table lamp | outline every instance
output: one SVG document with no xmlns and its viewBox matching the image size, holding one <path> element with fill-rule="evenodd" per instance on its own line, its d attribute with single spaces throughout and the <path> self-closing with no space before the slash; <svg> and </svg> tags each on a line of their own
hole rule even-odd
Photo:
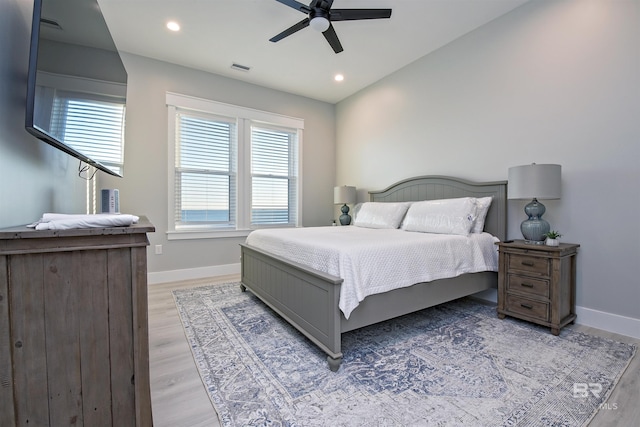
<svg viewBox="0 0 640 427">
<path fill-rule="evenodd" d="M 348 214 L 349 210 L 348 204 L 356 202 L 356 187 L 352 186 L 335 186 L 334 189 L 334 204 L 344 204 L 341 208 L 342 215 L 339 218 L 341 225 L 350 225 L 351 221 L 351 216 Z"/>
<path fill-rule="evenodd" d="M 550 224 L 541 217 L 546 211 L 545 206 L 537 199 L 559 199 L 561 195 L 561 165 L 551 164 L 534 164 L 517 166 L 508 169 L 508 199 L 533 199 L 523 208 L 528 218 L 522 222 L 520 228 L 527 244 L 544 244 L 545 234 L 550 231 Z"/>
</svg>

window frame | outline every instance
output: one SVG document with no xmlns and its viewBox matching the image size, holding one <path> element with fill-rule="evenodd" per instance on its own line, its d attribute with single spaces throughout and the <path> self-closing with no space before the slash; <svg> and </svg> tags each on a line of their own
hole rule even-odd
<svg viewBox="0 0 640 427">
<path fill-rule="evenodd" d="M 253 151 L 251 151 L 249 156 L 250 161 L 249 170 L 247 174 L 250 180 L 251 186 L 249 199 L 251 208 L 247 213 L 247 222 L 253 229 L 260 228 L 272 228 L 293 227 L 299 225 L 299 208 L 298 201 L 300 197 L 300 189 L 298 183 L 300 176 L 300 168 L 298 164 L 300 157 L 299 151 L 300 147 L 298 142 L 300 138 L 300 132 L 294 132 L 294 129 L 261 122 L 251 121 L 249 124 L 249 137 L 247 142 L 249 147 L 253 148 L 254 143 L 253 134 L 255 127 L 261 131 L 278 132 L 286 134 L 293 135 L 296 140 L 293 144 L 289 139 L 288 144 L 287 152 L 294 151 L 294 155 L 287 158 L 287 175 L 277 175 L 266 173 L 258 173 L 253 168 Z M 286 180 L 288 189 L 293 180 L 296 187 L 295 199 L 294 202 L 295 206 L 289 210 L 294 209 L 296 217 L 296 223 L 272 223 L 268 224 L 254 225 L 253 220 L 253 184 L 255 178 L 262 179 L 269 179 Z M 296 173 L 290 173 L 294 169 Z M 286 197 L 290 201 L 289 196 Z"/>
<path fill-rule="evenodd" d="M 180 167 L 176 165 L 174 160 L 173 169 L 174 177 L 173 182 L 174 186 L 173 195 L 177 193 L 175 184 L 177 175 L 180 169 L 183 169 L 182 173 L 193 173 L 197 175 L 210 177 L 217 176 L 228 176 L 230 185 L 237 182 L 238 176 L 237 157 L 237 120 L 233 118 L 210 114 L 192 110 L 187 110 L 180 107 L 175 108 L 174 124 L 177 124 L 179 116 L 184 114 L 190 118 L 230 125 L 229 145 L 228 148 L 229 156 L 225 159 L 226 169 L 206 170 L 199 168 Z M 176 231 L 199 231 L 203 229 L 213 229 L 218 230 L 231 229 L 235 229 L 236 225 L 237 199 L 237 183 L 235 187 L 228 195 L 229 201 L 229 220 L 218 223 L 212 222 L 199 224 L 186 222 L 181 224 L 176 220 L 177 214 L 175 199 L 173 208 L 174 218 L 173 224 Z M 178 150 L 174 142 L 174 155 Z"/>
<path fill-rule="evenodd" d="M 166 92 L 166 100 L 168 120 L 168 222 L 167 236 L 168 240 L 241 237 L 246 236 L 252 231 L 258 228 L 283 227 L 288 226 L 282 224 L 251 226 L 251 125 L 278 128 L 295 131 L 297 138 L 297 171 L 296 184 L 297 198 L 295 206 L 297 216 L 295 224 L 289 226 L 299 226 L 302 222 L 302 157 L 304 120 L 297 118 L 283 115 L 170 92 Z M 199 113 L 206 115 L 237 119 L 237 124 L 236 181 L 236 227 L 202 226 L 204 227 L 191 226 L 183 228 L 176 228 L 176 216 L 175 211 L 176 203 L 175 180 L 176 165 L 176 117 L 178 111 Z"/>
</svg>

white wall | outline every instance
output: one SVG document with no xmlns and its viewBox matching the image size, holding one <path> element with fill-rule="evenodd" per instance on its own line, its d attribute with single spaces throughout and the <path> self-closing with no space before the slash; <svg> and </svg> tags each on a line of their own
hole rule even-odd
<svg viewBox="0 0 640 427">
<path fill-rule="evenodd" d="M 45 212 L 83 213 L 85 206 L 85 181 L 77 177 L 78 161 L 31 136 L 25 129 L 25 107 L 27 74 L 33 0 L 0 0 L 0 228 L 22 225 L 35 221 Z"/>
<path fill-rule="evenodd" d="M 156 227 L 156 232 L 149 235 L 151 246 L 148 252 L 148 265 L 152 282 L 170 280 L 214 273 L 216 266 L 239 265 L 239 245 L 245 238 L 229 238 L 186 240 L 167 240 L 168 218 L 168 151 L 166 93 L 168 91 L 304 119 L 305 125 L 303 140 L 303 202 L 302 213 L 304 226 L 329 225 L 333 217 L 333 190 L 335 175 L 335 106 L 330 104 L 277 91 L 212 74 L 151 59 L 124 53 L 123 58 L 128 75 L 127 103 L 125 137 L 125 162 L 124 177 L 120 179 L 100 174 L 99 188 L 118 188 L 120 192 L 120 204 L 122 212 L 147 216 Z M 155 245 L 163 245 L 163 255 L 155 255 Z M 182 269 L 187 276 L 181 276 Z"/>
<path fill-rule="evenodd" d="M 426 56 L 337 105 L 337 182 L 359 187 L 359 200 L 365 200 L 367 190 L 380 189 L 409 176 L 432 174 L 452 175 L 479 181 L 506 180 L 508 167 L 536 162 L 562 164 L 563 199 L 547 202 L 546 220 L 564 234 L 563 241 L 581 243 L 578 259 L 577 304 L 593 315 L 599 311 L 640 319 L 640 281 L 637 266 L 640 261 L 640 189 L 640 21 L 639 0 L 563 0 L 559 1 L 533 1 Z M 522 210 L 525 202 L 509 202 L 509 238 L 520 238 L 519 225 L 525 217 Z"/>
</svg>

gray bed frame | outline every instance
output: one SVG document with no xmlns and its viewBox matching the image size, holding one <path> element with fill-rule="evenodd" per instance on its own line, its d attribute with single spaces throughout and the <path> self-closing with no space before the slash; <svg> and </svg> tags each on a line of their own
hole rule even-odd
<svg viewBox="0 0 640 427">
<path fill-rule="evenodd" d="M 476 293 L 497 286 L 497 272 L 472 273 L 453 278 L 421 283 L 365 298 L 346 320 L 338 305 L 342 279 L 241 243 L 241 291 L 249 290 L 325 352 L 331 371 L 337 371 L 342 361 L 341 334 L 346 332 Z M 445 176 L 422 176 L 401 181 L 383 190 L 370 192 L 370 201 L 385 202 L 418 201 L 462 197 L 481 197 L 492 196 L 493 200 L 485 222 L 485 230 L 503 240 L 506 235 L 507 203 L 506 193 L 507 181 L 477 183 Z"/>
</svg>

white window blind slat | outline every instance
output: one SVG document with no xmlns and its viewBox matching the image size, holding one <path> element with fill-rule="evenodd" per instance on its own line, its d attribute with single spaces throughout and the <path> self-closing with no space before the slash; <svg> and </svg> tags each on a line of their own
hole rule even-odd
<svg viewBox="0 0 640 427">
<path fill-rule="evenodd" d="M 123 101 L 116 100 L 94 99 L 89 95 L 61 91 L 56 93 L 51 118 L 51 128 L 54 134 L 59 136 L 68 145 L 118 172 L 122 169 L 124 158 L 124 128 L 125 106 Z"/>
<path fill-rule="evenodd" d="M 296 203 L 297 192 L 296 190 L 297 164 L 296 158 L 297 134 L 294 130 L 279 130 L 257 126 L 251 128 L 251 167 L 252 171 L 251 184 L 252 191 L 251 210 L 251 225 L 269 225 L 278 224 L 295 225 L 297 220 Z"/>
<path fill-rule="evenodd" d="M 230 121 L 220 121 L 213 118 L 206 118 L 193 115 L 186 112 L 181 112 L 176 115 L 176 149 L 175 218 L 177 228 L 202 225 L 231 227 L 235 225 L 235 177 L 232 152 L 235 145 L 236 124 Z"/>
</svg>

